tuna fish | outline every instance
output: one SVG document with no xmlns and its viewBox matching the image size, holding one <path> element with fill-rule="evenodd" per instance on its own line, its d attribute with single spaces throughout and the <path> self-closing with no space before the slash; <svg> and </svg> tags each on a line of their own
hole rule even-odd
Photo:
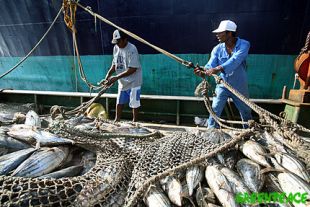
<svg viewBox="0 0 310 207">
<path fill-rule="evenodd" d="M 127 126 L 121 126 L 111 130 L 112 133 L 125 134 L 147 134 L 152 133 L 149 130 L 143 127 Z"/>
<path fill-rule="evenodd" d="M 152 185 L 149 189 L 144 198 L 144 203 L 149 207 L 170 207 L 171 205 L 168 198 L 165 195 L 162 191 L 161 189 L 157 188 L 157 187 Z"/>
<path fill-rule="evenodd" d="M 244 182 L 247 186 L 252 192 L 259 192 L 262 187 L 264 183 L 265 177 L 261 172 L 261 167 L 256 163 L 248 159 L 242 159 L 238 161 L 236 167 L 239 173 L 242 177 Z"/>
<path fill-rule="evenodd" d="M 65 120 L 65 124 L 68 125 L 72 126 L 76 126 L 80 124 L 88 123 L 93 122 L 93 120 L 85 117 L 84 115 L 79 115 L 81 116 L 74 117 L 67 120 Z"/>
<path fill-rule="evenodd" d="M 222 153 L 218 153 L 216 156 L 220 163 L 221 164 L 231 169 L 234 168 L 235 165 L 238 160 L 239 156 L 240 157 L 241 154 L 242 153 L 236 150 L 230 150 L 230 151 Z"/>
<path fill-rule="evenodd" d="M 56 146 L 66 144 L 72 144 L 75 142 L 73 141 L 68 139 L 62 138 L 56 135 L 46 131 L 38 131 L 38 132 L 34 134 L 34 138 L 35 138 L 37 143 L 40 143 L 40 146 Z"/>
<path fill-rule="evenodd" d="M 209 204 L 217 202 L 214 194 L 210 188 L 199 186 L 197 189 L 195 197 L 197 203 L 199 207 L 208 207 Z"/>
<path fill-rule="evenodd" d="M 274 151 L 276 151 L 286 153 L 287 151 L 282 143 L 276 140 L 272 135 L 273 134 L 271 134 L 266 131 L 261 135 L 263 139 L 261 140 L 264 141 L 267 146 L 265 146 Z"/>
<path fill-rule="evenodd" d="M 109 197 L 110 197 L 112 192 L 115 191 L 116 185 L 121 185 L 118 183 L 120 183 L 123 177 L 125 172 L 125 168 L 123 168 L 123 162 L 114 162 L 109 165 L 105 166 L 99 171 L 97 173 L 98 176 L 96 176 L 88 181 L 78 196 L 75 201 L 76 201 L 75 206 L 83 206 L 81 207 L 88 206 L 94 206 Z"/>
<path fill-rule="evenodd" d="M 7 175 L 10 171 L 14 169 L 19 165 L 33 153 L 36 149 L 32 148 L 28 148 L 28 149 L 21 150 L 16 152 L 10 153 L 0 157 L 0 175 Z"/>
<path fill-rule="evenodd" d="M 9 130 L 9 128 L 4 127 L 0 127 L 0 147 L 2 147 L 14 149 L 25 149 L 30 147 L 30 145 L 26 144 L 25 143 L 8 136 L 7 133 Z"/>
<path fill-rule="evenodd" d="M 235 194 L 238 193 L 250 193 L 250 190 L 248 188 L 239 176 L 239 175 L 235 173 L 235 172 L 228 168 L 224 167 L 219 170 L 224 174 L 226 178 L 229 182 L 232 189 Z"/>
<path fill-rule="evenodd" d="M 95 123 L 93 122 L 89 123 L 86 123 L 77 125 L 73 128 L 79 129 L 77 130 L 88 131 L 95 130 L 96 128 Z"/>
<path fill-rule="evenodd" d="M 82 156 L 81 163 L 84 167 L 84 168 L 81 173 L 81 175 L 84 175 L 86 173 L 95 165 L 96 161 L 96 154 L 92 152 L 88 151 L 84 151 Z"/>
<path fill-rule="evenodd" d="M 37 177 L 51 172 L 61 165 L 64 161 L 68 155 L 68 148 L 64 147 L 54 147 L 52 148 L 42 148 L 38 151 L 32 155 L 26 160 L 22 163 L 19 166 L 12 174 L 12 176 L 27 177 Z"/>
<path fill-rule="evenodd" d="M 230 207 L 239 206 L 236 202 L 234 198 L 233 190 L 231 188 L 229 183 L 224 175 L 218 168 L 218 166 L 207 166 L 206 173 L 205 171 L 205 176 L 210 187 L 217 197 L 222 205 L 225 207 Z"/>
<path fill-rule="evenodd" d="M 8 136 L 6 137 L 0 137 L 0 146 L 3 147 L 13 149 L 17 149 L 17 150 L 30 148 L 31 146 L 27 144 L 15 139 Z"/>
<path fill-rule="evenodd" d="M 39 116 L 35 111 L 31 110 L 26 114 L 25 126 L 26 125 L 35 126 L 39 128 L 41 127 L 41 121 Z"/>
<path fill-rule="evenodd" d="M 241 150 L 245 156 L 258 163 L 259 164 L 264 165 L 262 166 L 270 167 L 270 165 L 267 161 L 266 156 L 265 158 L 266 152 L 262 146 L 256 142 L 251 140 L 249 140 L 245 142 L 240 146 Z"/>
<path fill-rule="evenodd" d="M 53 146 L 65 144 L 71 144 L 75 143 L 71 140 L 62 138 L 55 135 L 49 132 L 41 130 L 39 130 L 34 126 L 33 126 L 21 124 L 17 125 L 13 125 L 7 133 L 9 135 L 17 139 L 32 145 L 34 145 L 39 143 L 40 146 Z"/>
<path fill-rule="evenodd" d="M 58 178 L 67 177 L 71 177 L 75 176 L 79 174 L 83 168 L 83 166 L 73 166 L 57 171 L 47 174 L 44 175 L 39 177 L 40 178 Z"/>
<path fill-rule="evenodd" d="M 178 206 L 181 206 L 182 204 L 182 186 L 179 180 L 176 178 L 172 176 L 167 176 L 165 180 L 161 180 L 161 185 L 162 183 L 164 184 L 164 188 L 163 188 L 167 193 L 169 198 L 172 203 Z"/>
<path fill-rule="evenodd" d="M 2 156 L 8 153 L 8 149 L 6 148 L 0 147 L 0 156 Z"/>
<path fill-rule="evenodd" d="M 303 207 L 310 206 L 310 187 L 309 183 L 305 182 L 304 180 L 297 176 L 291 173 L 280 173 L 278 176 L 278 178 L 280 185 L 282 189 L 287 195 L 291 193 L 294 195 L 294 194 L 299 193 L 307 193 L 307 202 L 306 204 L 300 203 L 299 204 L 295 203 L 294 204 L 295 207 Z"/>
<path fill-rule="evenodd" d="M 188 168 L 186 172 L 186 179 L 189 191 L 189 195 L 192 196 L 194 190 L 202 180 L 203 178 L 203 176 L 204 168 L 200 166 L 196 165 L 193 166 Z"/>
<path fill-rule="evenodd" d="M 291 155 L 284 153 L 277 153 L 276 152 L 275 157 L 278 163 L 286 169 L 297 175 L 301 178 L 308 182 L 310 181 L 310 177 L 304 164 L 297 158 Z"/>
<path fill-rule="evenodd" d="M 189 192 L 186 180 L 184 180 L 181 182 L 182 190 L 182 194 L 181 192 L 182 196 L 183 197 L 189 198 L 190 196 L 189 197 Z"/>
<path fill-rule="evenodd" d="M 30 144 L 34 144 L 36 141 L 36 139 L 34 137 L 37 132 L 38 132 L 36 127 L 28 125 L 22 124 L 16 124 L 18 125 L 13 125 L 7 133 L 8 135 L 17 139 L 21 141 L 23 141 Z"/>
<path fill-rule="evenodd" d="M 203 137 L 207 137 L 207 139 L 216 144 L 219 143 L 223 142 L 229 139 L 231 139 L 231 136 L 223 131 L 222 130 L 214 129 L 209 129 L 208 131 L 204 132 L 203 132 L 201 136 Z"/>
</svg>

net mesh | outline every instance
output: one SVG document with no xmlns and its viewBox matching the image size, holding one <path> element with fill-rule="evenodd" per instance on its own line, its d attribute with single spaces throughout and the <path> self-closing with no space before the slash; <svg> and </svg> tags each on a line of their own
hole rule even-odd
<svg viewBox="0 0 310 207">
<path fill-rule="evenodd" d="M 27 178 L 7 176 L 0 176 L 0 200 L 2 206 L 116 206 L 132 206 L 138 204 L 142 200 L 143 194 L 150 185 L 167 174 L 175 173 L 190 166 L 200 162 L 204 162 L 207 157 L 239 142 L 241 138 L 235 139 L 221 131 L 215 130 L 206 133 L 201 136 L 183 132 L 174 132 L 166 136 L 159 137 L 157 133 L 150 133 L 150 136 L 136 137 L 135 136 L 115 137 L 108 139 L 98 132 L 98 136 L 86 136 L 87 132 L 82 135 L 77 131 L 71 130 L 64 124 L 58 123 L 51 126 L 50 130 L 60 136 L 74 140 L 77 146 L 96 152 L 97 156 L 96 163 L 94 167 L 84 175 L 75 177 L 54 179 L 52 178 Z M 216 143 L 212 142 L 212 136 L 223 138 L 221 143 Z"/>
</svg>

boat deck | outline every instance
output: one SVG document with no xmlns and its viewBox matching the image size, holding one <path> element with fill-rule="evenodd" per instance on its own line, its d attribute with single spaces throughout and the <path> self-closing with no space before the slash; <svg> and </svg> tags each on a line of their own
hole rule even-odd
<svg viewBox="0 0 310 207">
<path fill-rule="evenodd" d="M 180 96 L 147 95 L 146 95 L 141 95 L 141 99 L 140 120 L 150 122 L 180 125 L 193 125 L 193 120 L 195 116 L 206 118 L 208 117 L 208 113 L 205 107 L 202 97 Z M 36 103 L 39 106 L 43 106 L 46 112 L 52 105 L 59 105 L 71 108 L 78 106 L 82 103 L 89 100 L 97 95 L 97 93 L 73 92 L 43 91 L 19 90 L 12 90 L 6 89 L 1 91 L 0 102 Z M 279 99 L 250 99 L 251 101 L 268 110 L 276 114 L 283 111 L 285 104 Z M 110 118 L 114 118 L 116 98 L 117 94 L 105 93 L 101 97 L 97 102 L 101 103 L 109 114 Z M 231 119 L 238 119 L 239 114 L 233 104 L 232 105 L 230 100 L 225 109 L 224 117 Z M 125 107 L 123 112 L 123 119 L 131 119 L 131 108 Z"/>
</svg>

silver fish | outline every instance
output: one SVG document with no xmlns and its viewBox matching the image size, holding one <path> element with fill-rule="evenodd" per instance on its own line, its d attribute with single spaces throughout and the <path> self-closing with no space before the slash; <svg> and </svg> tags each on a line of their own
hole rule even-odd
<svg viewBox="0 0 310 207">
<path fill-rule="evenodd" d="M 7 175 L 10 171 L 14 169 L 19 165 L 33 153 L 33 152 L 37 150 L 33 148 L 30 148 L 22 150 L 16 152 L 10 153 L 0 157 L 0 175 Z"/>
<path fill-rule="evenodd" d="M 68 148 L 64 147 L 54 147 L 52 148 L 42 148 L 32 155 L 26 160 L 18 166 L 12 174 L 12 176 L 27 177 L 37 177 L 51 172 L 61 165 L 64 161 L 68 155 Z"/>
<path fill-rule="evenodd" d="M 240 156 L 241 152 L 240 152 L 236 150 L 229 150 L 229 151 L 222 153 L 218 153 L 216 156 L 220 163 L 221 164 L 231 169 L 234 168 L 235 165 L 237 161 Z"/>
<path fill-rule="evenodd" d="M 67 120 L 65 120 L 65 124 L 67 125 L 76 126 L 80 124 L 89 123 L 94 121 L 91 119 L 86 118 L 84 115 L 79 115 L 81 116 L 74 117 Z"/>
<path fill-rule="evenodd" d="M 23 141 L 30 144 L 34 144 L 36 141 L 34 137 L 37 132 L 38 132 L 36 127 L 28 125 L 22 124 L 15 124 L 17 125 L 13 125 L 7 133 L 8 135 L 17 139 L 21 141 Z"/>
<path fill-rule="evenodd" d="M 207 166 L 207 168 L 205 174 L 206 179 L 208 184 L 219 200 L 221 204 L 225 207 L 230 207 L 239 206 L 236 202 L 234 198 L 233 190 L 231 188 L 229 183 L 224 175 L 218 168 L 218 166 Z"/>
<path fill-rule="evenodd" d="M 250 193 L 250 190 L 248 188 L 239 176 L 239 175 L 235 173 L 235 172 L 228 168 L 224 167 L 219 170 L 224 174 L 226 178 L 229 182 L 232 189 L 235 194 L 238 193 Z"/>
<path fill-rule="evenodd" d="M 270 167 L 270 165 L 267 160 L 265 156 L 266 154 L 266 152 L 262 146 L 256 142 L 251 140 L 249 140 L 240 145 L 241 150 L 245 156 L 257 163 L 267 167 Z"/>
<path fill-rule="evenodd" d="M 2 156 L 8 153 L 9 150 L 6 148 L 0 147 L 0 156 Z"/>
<path fill-rule="evenodd" d="M 214 194 L 210 188 L 199 186 L 197 189 L 195 197 L 197 203 L 199 207 L 208 207 L 209 203 L 215 203 L 216 201 L 215 195 Z"/>
<path fill-rule="evenodd" d="M 35 126 L 39 128 L 41 127 L 41 121 L 39 116 L 35 111 L 31 110 L 26 114 L 25 126 L 26 125 Z"/>
<path fill-rule="evenodd" d="M 304 164 L 304 163 L 297 158 L 291 155 L 284 153 L 277 153 L 276 152 L 275 157 L 278 163 L 286 169 L 297 175 L 301 178 L 308 182 L 310 181 L 310 176 Z"/>
<path fill-rule="evenodd" d="M 47 174 L 44 175 L 39 177 L 40 178 L 58 178 L 67 177 L 71 177 L 75 176 L 79 174 L 83 168 L 83 166 L 70 166 L 72 167 L 68 167 L 64 169 L 63 169 Z"/>
<path fill-rule="evenodd" d="M 192 196 L 194 190 L 202 180 L 203 178 L 204 168 L 200 166 L 196 165 L 189 167 L 186 172 L 186 179 L 189 191 L 189 195 Z"/>
<path fill-rule="evenodd" d="M 95 130 L 96 128 L 95 123 L 93 122 L 89 123 L 80 124 L 73 127 L 77 129 L 79 130 L 86 131 L 88 131 Z"/>
<path fill-rule="evenodd" d="M 165 191 L 167 191 L 167 184 L 170 178 L 170 176 L 167 176 L 159 180 L 159 182 L 161 186 L 161 188 Z"/>
<path fill-rule="evenodd" d="M 216 144 L 219 143 L 221 143 L 227 140 L 231 139 L 231 136 L 223 131 L 218 129 L 209 129 L 205 132 L 201 133 L 202 138 L 203 137 L 207 137 L 208 140 Z"/>
<path fill-rule="evenodd" d="M 267 143 L 264 143 L 267 145 L 268 149 L 273 149 L 271 150 L 276 151 L 286 153 L 287 151 L 282 143 L 276 140 L 272 135 L 273 134 L 271 134 L 266 131 L 261 135 L 262 139 L 261 140 Z"/>
<path fill-rule="evenodd" d="M 266 188 L 267 192 L 277 192 L 281 193 L 284 191 L 281 188 L 277 178 L 274 174 L 270 173 L 269 172 L 266 176 L 266 184 L 264 188 L 265 190 Z M 275 204 L 274 203 L 275 207 L 294 207 L 292 203 L 291 205 L 288 201 L 288 203 L 282 203 Z"/>
<path fill-rule="evenodd" d="M 109 182 L 103 180 L 97 177 L 93 178 L 87 182 L 85 186 L 77 197 L 75 201 L 75 205 L 73 206 L 80 207 L 91 207 L 98 203 L 103 198 L 108 194 L 113 192 L 113 188 L 111 187 Z"/>
<path fill-rule="evenodd" d="M 40 143 L 40 146 L 56 146 L 66 144 L 74 144 L 74 141 L 68 139 L 62 138 L 56 135 L 46 131 L 36 131 L 38 132 L 34 134 L 34 138 L 35 138 L 37 143 Z"/>
<path fill-rule="evenodd" d="M 8 136 L 7 133 L 9 130 L 9 128 L 0 127 L 0 147 L 2 147 L 14 149 L 25 149 L 30 147 L 31 146 L 27 144 L 18 140 Z"/>
<path fill-rule="evenodd" d="M 166 189 L 168 196 L 168 197 L 172 203 L 178 206 L 182 206 L 182 186 L 179 180 L 176 178 L 172 176 L 168 176 L 168 180 L 166 184 Z"/>
<path fill-rule="evenodd" d="M 146 205 L 146 206 L 151 207 L 170 207 L 171 205 L 168 198 L 165 195 L 162 191 L 162 190 L 153 185 L 151 185 L 143 200 Z"/>
<path fill-rule="evenodd" d="M 0 112 L 0 122 L 11 122 L 13 120 L 14 116 L 13 114 L 15 113 L 6 113 Z"/>
<path fill-rule="evenodd" d="M 86 173 L 95 165 L 96 161 L 96 154 L 92 152 L 88 151 L 84 151 L 82 156 L 81 163 L 84 167 L 84 168 L 81 173 L 81 175 L 84 175 Z"/>
<path fill-rule="evenodd" d="M 111 195 L 111 196 L 106 199 L 108 199 L 107 206 L 116 207 L 120 207 L 124 206 L 125 200 L 127 194 L 126 190 L 120 190 L 122 191 L 118 191 L 115 195 Z"/>
<path fill-rule="evenodd" d="M 287 194 L 288 194 L 292 193 L 293 195 L 296 193 L 307 193 L 307 200 L 308 202 L 306 204 L 300 203 L 299 204 L 295 203 L 294 204 L 295 207 L 305 207 L 310 205 L 310 201 L 309 203 L 310 197 L 310 187 L 309 183 L 305 182 L 304 180 L 297 176 L 291 173 L 279 173 L 278 175 L 278 179 L 281 187 L 283 191 Z"/>
<path fill-rule="evenodd" d="M 123 177 L 126 170 L 123 166 L 123 161 L 119 162 L 115 162 L 108 165 L 101 169 L 93 179 L 91 179 L 87 182 L 82 190 L 76 199 L 76 203 L 77 202 L 75 206 L 83 206 L 81 207 L 88 206 L 94 206 L 99 203 L 110 194 L 115 190 L 116 185 L 118 185 L 121 181 Z"/>
<path fill-rule="evenodd" d="M 112 133 L 125 134 L 147 134 L 152 133 L 147 129 L 142 127 L 126 126 L 122 126 L 111 130 Z"/>
<path fill-rule="evenodd" d="M 261 173 L 261 167 L 256 163 L 251 160 L 247 159 L 242 159 L 238 161 L 236 167 L 239 173 L 242 177 L 244 182 L 247 186 L 252 192 L 259 192 L 263 185 L 265 180 L 265 176 Z"/>
<path fill-rule="evenodd" d="M 189 198 L 190 196 L 189 197 L 189 192 L 186 180 L 183 180 L 181 183 L 182 188 L 182 192 L 181 193 L 182 197 L 184 197 Z"/>
</svg>

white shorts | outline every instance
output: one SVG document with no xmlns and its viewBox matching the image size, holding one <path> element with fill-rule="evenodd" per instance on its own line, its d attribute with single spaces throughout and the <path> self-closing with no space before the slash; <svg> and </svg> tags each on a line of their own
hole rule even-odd
<svg viewBox="0 0 310 207">
<path fill-rule="evenodd" d="M 122 91 L 120 89 L 118 92 L 117 100 L 117 104 L 125 104 L 129 102 L 129 107 L 132 108 L 137 108 L 141 106 L 140 102 L 141 86 L 140 86 L 138 87 L 137 87 Z"/>
</svg>

